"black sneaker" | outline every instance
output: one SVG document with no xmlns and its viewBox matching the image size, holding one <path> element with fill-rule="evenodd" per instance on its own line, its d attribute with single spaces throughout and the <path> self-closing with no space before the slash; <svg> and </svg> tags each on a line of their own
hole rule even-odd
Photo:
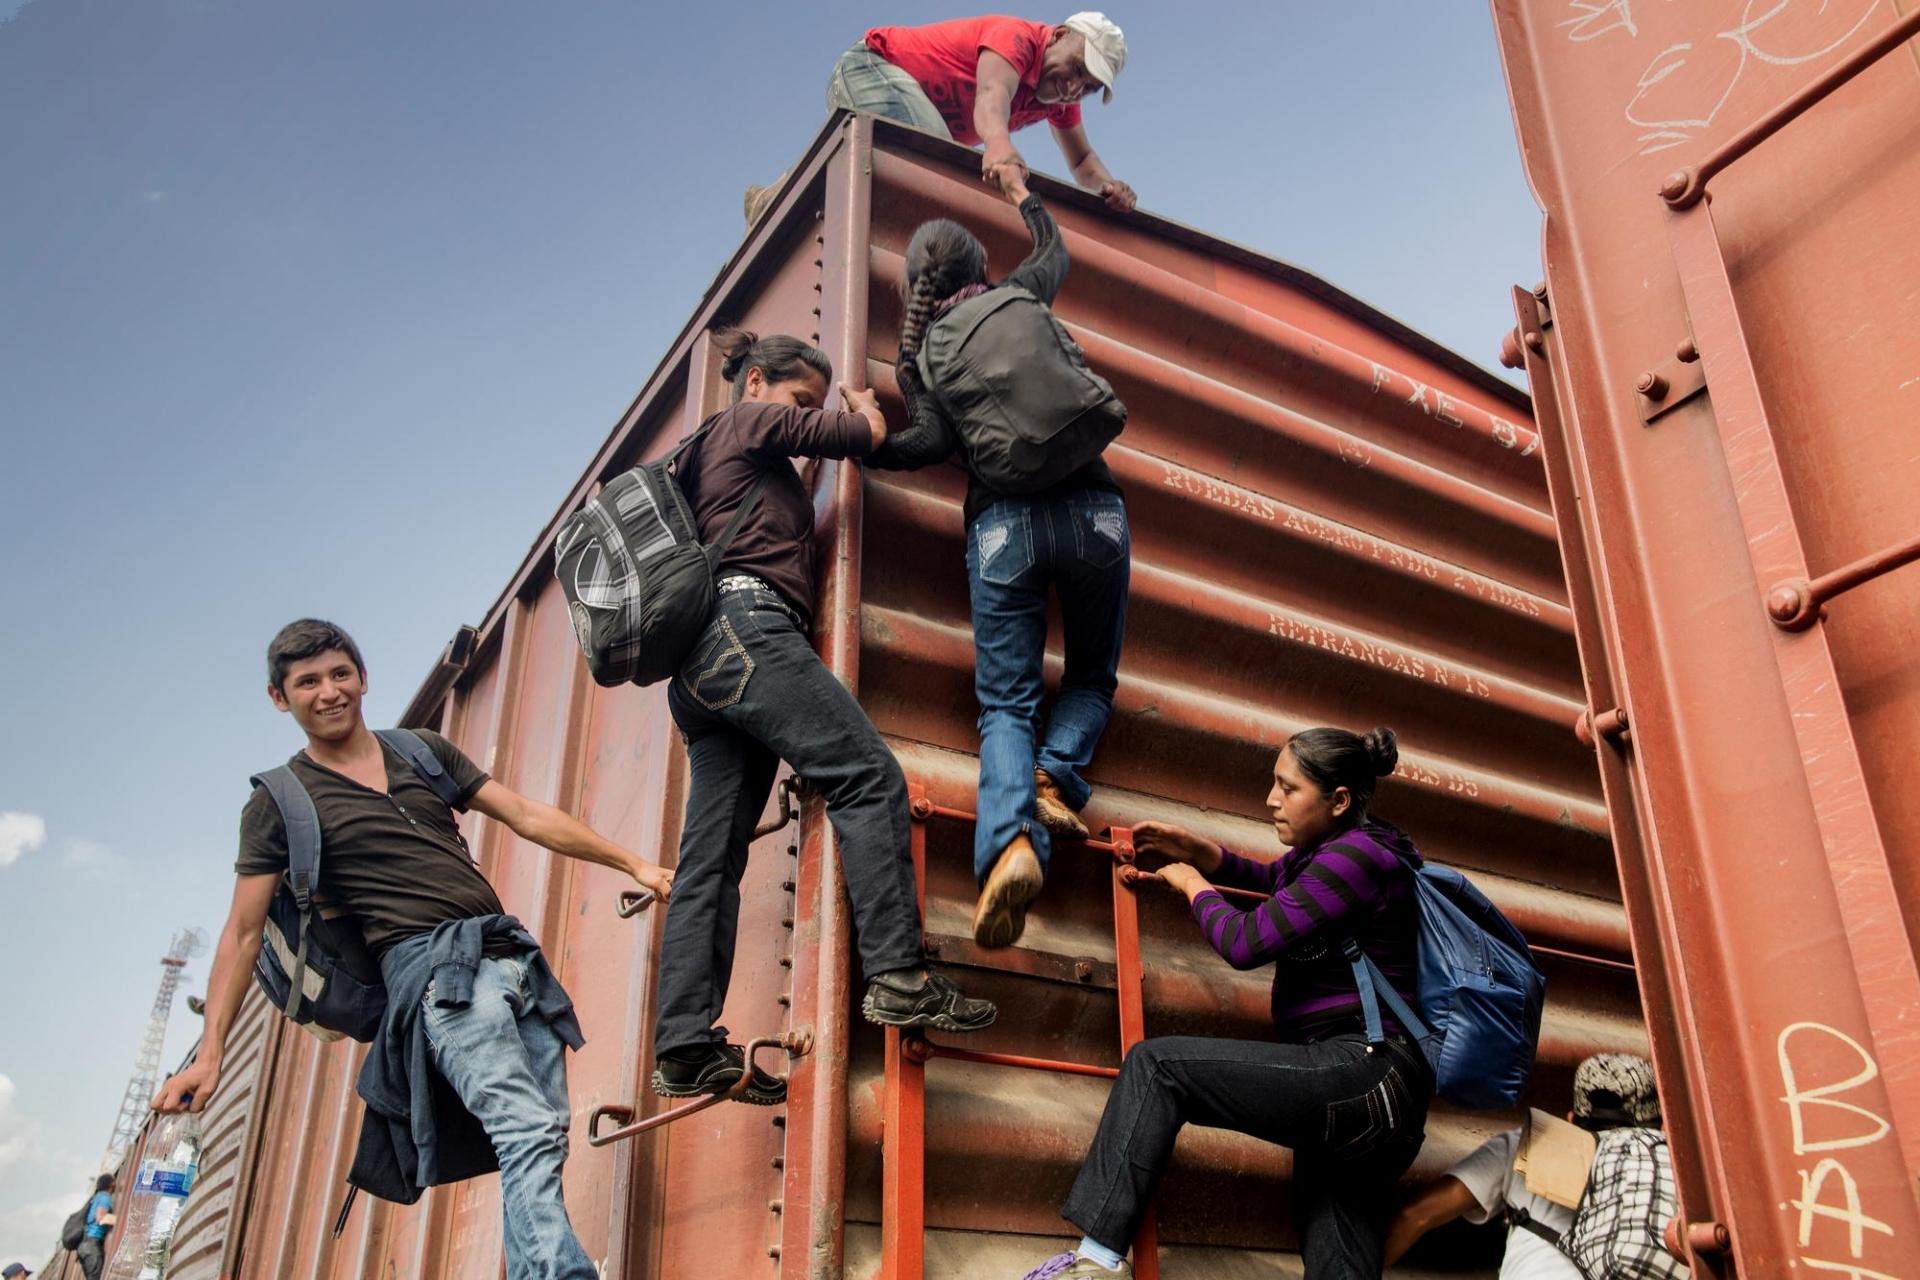
<svg viewBox="0 0 1920 1280">
<path fill-rule="evenodd" d="M 725 1093 L 740 1080 L 744 1063 L 744 1050 L 740 1046 L 723 1042 L 714 1042 L 706 1046 L 673 1051 L 659 1057 L 650 1083 L 657 1096 L 679 1098 Z M 758 1106 L 778 1105 L 786 1100 L 786 1082 L 755 1067 L 751 1084 L 735 1100 Z"/>
<path fill-rule="evenodd" d="M 884 973 L 870 981 L 861 1009 L 868 1020 L 881 1025 L 907 1028 L 925 1026 L 951 1032 L 972 1032 L 991 1026 L 997 1015 L 997 1009 L 990 1001 L 964 996 L 950 980 L 929 968 L 923 977 L 916 976 L 916 971 L 903 969 Z"/>
</svg>

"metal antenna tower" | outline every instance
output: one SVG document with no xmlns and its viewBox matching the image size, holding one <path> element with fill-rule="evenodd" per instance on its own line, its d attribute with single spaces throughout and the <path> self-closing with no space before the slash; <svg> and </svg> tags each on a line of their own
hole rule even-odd
<svg viewBox="0 0 1920 1280">
<path fill-rule="evenodd" d="M 137 1060 L 119 1109 L 103 1168 L 112 1168 L 130 1146 L 149 1112 L 152 1097 L 157 1087 L 167 1025 L 182 971 L 189 959 L 205 950 L 208 938 L 202 929 L 193 928 L 177 933 L 161 962 L 163 972 Z"/>
</svg>

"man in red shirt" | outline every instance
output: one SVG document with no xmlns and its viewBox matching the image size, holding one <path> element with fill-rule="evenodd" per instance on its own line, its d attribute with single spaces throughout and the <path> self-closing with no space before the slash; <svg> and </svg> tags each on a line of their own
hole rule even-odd
<svg viewBox="0 0 1920 1280">
<path fill-rule="evenodd" d="M 1013 131 L 1046 119 L 1076 181 L 1119 211 L 1135 207 L 1134 190 L 1110 174 L 1089 143 L 1081 117 L 1080 100 L 1099 89 L 1107 101 L 1127 56 L 1122 30 L 1100 12 L 1081 12 L 1056 26 L 1001 16 L 964 18 L 917 27 L 876 27 L 840 59 L 829 82 L 828 109 L 853 109 L 893 119 L 971 146 L 984 144 L 982 180 L 998 184 L 1003 170 L 1025 177 L 1028 167 L 1010 138 Z"/>
</svg>

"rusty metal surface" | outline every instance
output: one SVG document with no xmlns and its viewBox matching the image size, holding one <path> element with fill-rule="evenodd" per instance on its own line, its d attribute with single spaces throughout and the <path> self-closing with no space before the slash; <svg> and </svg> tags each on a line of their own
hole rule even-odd
<svg viewBox="0 0 1920 1280">
<path fill-rule="evenodd" d="M 1465 867 L 1542 947 L 1551 983 L 1538 1100 L 1564 1110 L 1571 1065 L 1583 1052 L 1644 1045 L 1598 775 L 1572 726 L 1587 707 L 1534 427 L 1514 390 L 1307 274 L 1153 218 L 1114 219 L 1090 199 L 1043 182 L 1075 261 L 1060 312 L 1133 409 L 1112 459 L 1133 513 L 1134 593 L 1117 713 L 1092 771 L 1095 827 L 1166 818 L 1258 852 L 1273 842 L 1262 807 L 1273 750 L 1308 723 L 1393 724 L 1405 750 L 1380 804 L 1435 857 Z M 620 918 L 617 875 L 552 859 L 475 816 L 465 829 L 507 906 L 535 928 L 579 1005 L 589 1044 L 571 1063 L 574 1128 L 566 1195 L 577 1230 L 605 1274 L 659 1280 L 719 1274 L 787 1280 L 875 1276 L 884 1232 L 908 1261 L 903 1225 L 881 1223 L 883 1118 L 918 1104 L 886 1091 L 887 1039 L 858 1017 L 844 892 L 825 816 L 809 801 L 797 821 L 757 841 L 744 888 L 740 957 L 724 1020 L 739 1038 L 809 1033 L 785 1108 L 713 1107 L 628 1141 L 590 1147 L 586 1117 L 606 1104 L 659 1113 L 646 1089 L 658 912 Z M 924 1276 L 967 1277 L 985 1257 L 1032 1263 L 1066 1230 L 1055 1212 L 1105 1096 L 1104 1078 L 1030 1070 L 1007 1060 L 1053 1059 L 1116 1067 L 1124 1033 L 1264 1034 L 1266 981 L 1219 964 L 1170 894 L 1120 884 L 1110 857 L 1063 848 L 1019 950 L 988 954 L 970 946 L 971 832 L 962 820 L 924 822 L 926 916 L 941 959 L 1003 1007 L 999 1024 L 963 1047 L 998 1058 L 924 1063 Z M 704 330 L 718 319 L 815 338 L 850 382 L 868 381 L 898 413 L 892 370 L 900 253 L 919 219 L 944 213 L 979 229 L 1000 271 L 1025 253 L 1017 214 L 984 194 L 964 152 L 883 123 L 841 117 L 831 122 L 562 504 L 563 515 L 618 469 L 662 452 L 726 398 Z M 458 634 L 408 710 L 408 723 L 437 726 L 507 784 L 571 809 L 617 841 L 670 860 L 685 798 L 684 757 L 659 689 L 598 689 L 584 676 L 550 572 L 550 526 L 476 629 Z M 971 811 L 976 764 L 958 471 L 891 475 L 812 465 L 822 572 L 816 643 L 834 673 L 855 690 L 934 805 Z M 250 1277 L 491 1276 L 500 1265 L 497 1178 L 433 1192 L 410 1209 L 363 1204 L 339 1245 L 325 1240 L 351 1140 L 353 1051 L 285 1038 L 238 1273 Z M 1286 1153 L 1228 1134 L 1183 1137 L 1157 1220 L 1162 1276 L 1295 1274 L 1290 1236 L 1284 1205 Z M 1436 1113 L 1421 1170 L 1434 1172 L 1508 1119 Z M 1115 909 L 1137 915 L 1140 968 L 1115 947 Z M 1480 1274 L 1477 1263 L 1439 1260 L 1440 1274 Z"/>
<path fill-rule="evenodd" d="M 1596 745 L 1691 1240 L 1713 1247 L 1694 1257 L 1702 1274 L 1908 1274 L 1920 1225 L 1914 1178 L 1920 1160 L 1920 984 L 1912 937 L 1920 895 L 1920 798 L 1902 776 L 1920 720 L 1920 672 L 1910 654 L 1920 575 L 1904 565 L 1920 524 L 1912 424 L 1920 383 L 1910 336 L 1920 318 L 1920 250 L 1909 231 L 1920 196 L 1920 21 L 1912 7 L 1863 0 L 1676 6 L 1496 3 L 1493 7 L 1527 169 L 1545 213 L 1546 300 L 1516 290 L 1515 358 L 1524 360 L 1536 399 L 1592 709 L 1622 711 L 1627 732 Z"/>
<path fill-rule="evenodd" d="M 194 1190 L 177 1222 L 169 1273 L 173 1280 L 220 1280 L 232 1274 L 238 1245 L 243 1239 L 264 1108 L 272 1092 L 272 1074 L 278 1057 L 279 1019 L 273 1006 L 259 991 L 251 989 L 230 1031 L 222 1071 L 222 1084 L 203 1114 L 201 1163 Z"/>
</svg>

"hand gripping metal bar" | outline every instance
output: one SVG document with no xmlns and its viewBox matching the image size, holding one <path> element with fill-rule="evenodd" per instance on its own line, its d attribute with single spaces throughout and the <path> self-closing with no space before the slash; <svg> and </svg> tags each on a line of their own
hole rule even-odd
<svg viewBox="0 0 1920 1280">
<path fill-rule="evenodd" d="M 753 838 L 757 839 L 776 832 L 792 822 L 795 816 L 794 800 L 797 790 L 806 784 L 790 774 L 781 780 L 778 788 L 779 814 L 756 828 Z M 616 912 L 621 919 L 631 918 L 650 907 L 657 899 L 657 895 L 647 890 L 629 890 L 621 893 L 617 901 Z"/>
<path fill-rule="evenodd" d="M 601 1147 L 637 1136 L 743 1095 L 751 1085 L 757 1054 L 764 1049 L 783 1048 L 790 1059 L 803 1056 L 812 1050 L 812 1035 L 805 1029 L 798 1029 L 783 1036 L 758 1038 L 749 1042 L 744 1051 L 744 1069 L 740 1080 L 727 1091 L 704 1096 L 689 1104 L 677 1107 L 636 1122 L 637 1106 L 615 1104 L 598 1107 L 590 1115 L 588 1125 L 588 1144 L 593 1147 Z M 599 1131 L 603 1119 L 611 1119 L 622 1124 L 620 1128 L 604 1134 Z"/>
</svg>

